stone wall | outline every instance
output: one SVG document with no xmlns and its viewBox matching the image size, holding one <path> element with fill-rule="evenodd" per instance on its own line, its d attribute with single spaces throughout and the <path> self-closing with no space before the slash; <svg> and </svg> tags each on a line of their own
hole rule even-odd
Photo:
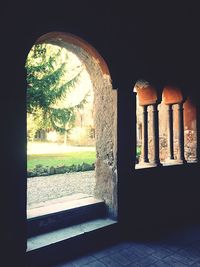
<svg viewBox="0 0 200 267">
<path fill-rule="evenodd" d="M 95 179 L 96 177 L 95 196 L 104 200 L 107 205 L 110 216 L 116 218 L 117 216 L 117 92 L 113 90 L 110 76 L 108 74 L 104 74 L 98 60 L 91 56 L 84 50 L 77 46 L 76 52 L 82 62 L 84 63 L 89 74 L 92 82 L 94 93 L 94 124 L 95 128 L 96 150 Z M 73 44 L 71 48 L 75 49 Z"/>
<path fill-rule="evenodd" d="M 117 217 L 117 134 L 117 98 L 116 91 L 113 91 L 110 81 L 107 77 L 102 85 L 101 91 L 97 90 L 95 92 L 95 97 L 94 101 L 95 109 L 96 143 L 97 158 L 96 165 L 96 181 L 95 194 L 99 197 L 105 200 L 109 208 L 109 212 L 113 217 Z"/>
</svg>

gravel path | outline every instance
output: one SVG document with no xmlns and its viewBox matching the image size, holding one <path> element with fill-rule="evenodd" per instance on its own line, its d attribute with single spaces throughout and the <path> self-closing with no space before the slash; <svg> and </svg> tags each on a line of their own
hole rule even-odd
<svg viewBox="0 0 200 267">
<path fill-rule="evenodd" d="M 54 199 L 63 197 L 68 196 L 72 194 L 82 193 L 90 195 L 93 195 L 95 184 L 95 171 L 87 171 L 85 172 L 79 172 L 60 174 L 54 175 L 28 178 L 27 185 L 27 203 L 28 209 L 35 207 L 38 203 Z"/>
</svg>

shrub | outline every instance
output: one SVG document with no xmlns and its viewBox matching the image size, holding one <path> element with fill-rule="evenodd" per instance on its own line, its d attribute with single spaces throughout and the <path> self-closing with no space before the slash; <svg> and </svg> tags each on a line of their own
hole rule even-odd
<svg viewBox="0 0 200 267">
<path fill-rule="evenodd" d="M 141 147 L 137 147 L 136 150 L 136 155 L 138 158 L 141 154 Z"/>
<path fill-rule="evenodd" d="M 28 178 L 32 177 L 41 176 L 47 176 L 55 174 L 60 174 L 74 172 L 86 171 L 93 170 L 95 169 L 95 165 L 94 163 L 90 164 L 82 162 L 84 163 L 80 164 L 76 164 L 78 165 L 73 164 L 69 166 L 65 166 L 65 165 L 55 167 L 51 166 L 52 167 L 44 166 L 40 165 L 42 164 L 38 164 L 34 169 L 30 170 L 27 171 L 27 176 Z"/>
</svg>

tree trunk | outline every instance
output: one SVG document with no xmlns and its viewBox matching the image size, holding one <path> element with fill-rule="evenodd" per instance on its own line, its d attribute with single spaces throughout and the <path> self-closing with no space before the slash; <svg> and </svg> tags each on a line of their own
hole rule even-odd
<svg viewBox="0 0 200 267">
<path fill-rule="evenodd" d="M 64 138 L 64 144 L 66 147 L 67 143 L 67 131 L 65 131 Z"/>
</svg>

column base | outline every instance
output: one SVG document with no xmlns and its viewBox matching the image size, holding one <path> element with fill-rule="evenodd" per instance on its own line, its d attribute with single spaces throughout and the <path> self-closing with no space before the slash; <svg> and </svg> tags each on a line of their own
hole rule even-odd
<svg viewBox="0 0 200 267">
<path fill-rule="evenodd" d="M 198 163 L 198 161 L 195 157 L 194 159 L 191 159 L 187 160 L 187 163 Z"/>
<path fill-rule="evenodd" d="M 157 167 L 163 165 L 161 163 L 147 162 L 141 162 L 135 165 L 135 169 L 139 169 L 148 168 Z"/>
<path fill-rule="evenodd" d="M 162 164 L 159 160 L 159 162 L 152 162 L 150 163 L 156 167 L 162 166 Z"/>
<path fill-rule="evenodd" d="M 164 163 L 163 161 L 163 166 L 174 165 L 181 165 L 187 163 L 187 161 L 185 160 L 171 159 L 166 159 Z"/>
</svg>

